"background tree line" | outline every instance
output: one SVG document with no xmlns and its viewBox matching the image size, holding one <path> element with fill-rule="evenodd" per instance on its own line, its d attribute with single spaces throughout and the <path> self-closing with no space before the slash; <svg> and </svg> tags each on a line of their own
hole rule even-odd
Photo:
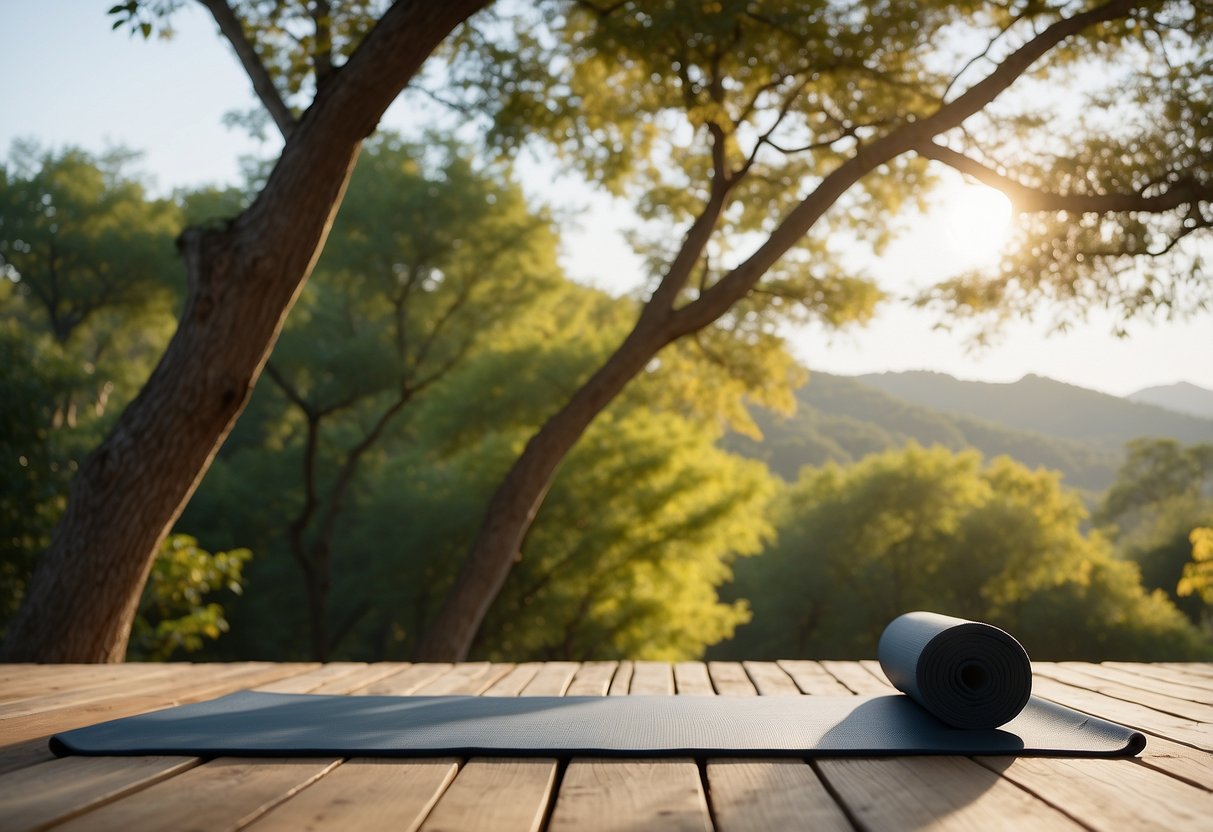
<svg viewBox="0 0 1213 832">
<path fill-rule="evenodd" d="M 922 607 L 993 621 L 1020 635 L 1037 658 L 1193 658 L 1211 655 L 1210 606 L 1197 581 L 1184 597 L 1177 594 L 1186 571 L 1195 575 L 1191 531 L 1213 524 L 1213 447 L 1139 439 L 1093 517 L 1055 475 L 1003 457 L 912 444 L 849 464 L 806 467 L 789 483 L 734 450 L 739 432 L 763 448 L 749 410 L 755 402 L 785 409 L 803 376 L 775 338 L 758 352 L 722 337 L 711 350 L 676 348 L 648 367 L 575 446 L 472 648 L 473 656 L 493 658 L 688 658 L 702 655 L 868 657 L 885 622 L 903 610 Z M 488 496 L 541 419 L 600 363 L 631 326 L 636 303 L 569 282 L 556 264 L 558 236 L 548 215 L 525 200 L 507 164 L 479 162 L 471 149 L 435 135 L 418 144 L 385 135 L 366 148 L 330 243 L 267 365 L 267 377 L 159 556 L 138 611 L 130 656 L 245 658 L 410 658 L 452 580 Z M 69 473 L 137 390 L 170 332 L 182 290 L 173 280 L 172 238 L 184 222 L 207 223 L 240 208 L 255 187 L 149 197 L 125 152 L 95 158 L 80 150 L 47 151 L 17 146 L 0 178 L 0 346 L 5 352 L 3 458 L 4 621 L 12 615 L 63 506 Z M 454 218 L 473 219 L 481 234 L 458 235 Z"/>
</svg>

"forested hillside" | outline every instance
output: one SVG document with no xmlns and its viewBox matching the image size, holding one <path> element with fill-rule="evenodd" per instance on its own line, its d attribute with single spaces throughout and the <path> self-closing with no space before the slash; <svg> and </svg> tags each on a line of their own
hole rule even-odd
<svg viewBox="0 0 1213 832">
<path fill-rule="evenodd" d="M 857 379 L 812 372 L 809 383 L 797 390 L 797 412 L 787 417 L 761 410 L 755 416 L 765 438 L 761 442 L 739 435 L 730 435 L 727 446 L 744 455 L 761 459 L 784 480 L 794 480 L 803 466 L 836 462 L 842 464 L 855 462 L 869 454 L 901 448 L 910 440 L 926 446 L 938 444 L 955 451 L 973 447 L 987 457 L 1006 455 L 1030 467 L 1042 467 L 1062 472 L 1065 484 L 1084 490 L 1100 491 L 1108 487 L 1123 456 L 1123 449 L 1004 426 L 990 421 L 958 415 L 893 396 Z"/>
<path fill-rule="evenodd" d="M 1213 441 L 1213 420 L 1183 414 L 1154 405 L 1131 401 L 1034 375 L 1006 384 L 962 381 L 945 374 L 930 372 L 906 372 L 862 375 L 856 380 L 907 401 L 950 413 L 989 421 L 1008 427 L 1091 444 L 1118 452 L 1128 441 L 1142 437 L 1169 437 L 1188 444 Z"/>
</svg>

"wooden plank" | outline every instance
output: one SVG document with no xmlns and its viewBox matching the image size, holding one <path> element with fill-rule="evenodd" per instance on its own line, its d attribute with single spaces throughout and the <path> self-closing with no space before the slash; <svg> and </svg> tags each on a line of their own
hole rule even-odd
<svg viewBox="0 0 1213 832">
<path fill-rule="evenodd" d="M 549 662 L 543 664 L 542 668 L 532 681 L 522 690 L 521 695 L 526 696 L 563 696 L 570 685 L 579 667 L 579 663 L 573 662 Z"/>
<path fill-rule="evenodd" d="M 485 759 L 468 762 L 445 792 L 437 791 L 432 797 L 437 804 L 424 824 L 425 830 L 468 829 L 537 829 L 546 813 L 559 766 L 555 759 Z M 476 674 L 473 665 L 457 665 L 450 673 L 437 679 L 442 691 L 452 693 L 472 693 L 493 689 L 494 683 L 509 677 L 516 668 L 511 665 L 493 665 Z M 519 690 L 516 680 L 498 689 L 498 696 L 510 691 L 523 695 L 556 695 L 567 686 L 578 668 L 578 663 L 553 663 L 532 668 L 529 682 Z M 432 686 L 423 688 L 418 692 L 430 694 Z M 453 683 L 458 678 L 464 679 L 461 688 Z"/>
<path fill-rule="evenodd" d="M 385 662 L 370 664 L 357 670 L 354 673 L 327 681 L 308 692 L 316 694 L 349 694 L 360 695 L 372 685 L 388 677 L 395 675 L 408 668 L 409 664 L 405 662 Z"/>
<path fill-rule="evenodd" d="M 1174 669 L 1191 675 L 1195 675 L 1207 678 L 1213 678 L 1213 663 L 1197 663 L 1193 662 L 1185 663 L 1179 663 L 1168 662 L 1159 664 L 1163 667 Z"/>
<path fill-rule="evenodd" d="M 875 660 L 862 660 L 857 663 L 865 669 L 881 683 L 888 686 L 889 689 L 896 690 L 889 680 L 879 662 Z"/>
<path fill-rule="evenodd" d="M 780 832 L 793 829 L 804 829 L 816 832 L 850 832 L 852 826 L 844 813 L 830 795 L 815 772 L 801 760 L 722 760 L 711 760 L 707 765 L 708 791 L 718 832 Z"/>
<path fill-rule="evenodd" d="M 1033 675 L 1033 694 L 1101 718 L 1121 723 L 1139 730 L 1213 752 L 1213 727 L 1147 707 L 1141 704 L 1106 695 L 1083 686 L 1061 682 L 1044 675 Z"/>
<path fill-rule="evenodd" d="M 852 817 L 868 832 L 915 830 L 1081 830 L 1080 826 L 1058 811 L 992 771 L 966 758 L 954 757 L 899 757 L 880 759 L 821 759 L 813 765 Z"/>
<path fill-rule="evenodd" d="M 421 695 L 470 695 L 477 694 L 491 686 L 493 682 L 511 670 L 513 664 L 492 664 L 488 662 L 458 663 L 448 672 L 419 687 L 414 693 Z"/>
<path fill-rule="evenodd" d="M 163 669 L 158 674 L 143 674 L 134 679 L 117 679 L 42 695 L 26 697 L 5 703 L 0 706 L 0 721 L 58 709 L 78 706 L 109 699 L 116 695 L 129 694 L 133 687 L 141 687 L 158 681 L 172 678 L 176 676 L 172 669 Z"/>
<path fill-rule="evenodd" d="M 982 764 L 1041 798 L 1090 828 L 1110 832 L 1125 830 L 1144 830 L 1213 829 L 1213 795 L 1130 760 L 1019 758 L 991 758 L 978 758 Z"/>
<path fill-rule="evenodd" d="M 193 672 L 167 683 L 153 682 L 150 687 L 101 701 L 14 718 L 0 722 L 0 746 L 8 746 L 47 736 L 56 732 L 159 709 L 181 703 L 205 700 L 237 690 L 251 687 L 311 669 L 315 664 L 290 664 L 246 663 L 235 665 L 222 665 L 220 669 L 195 668 Z"/>
<path fill-rule="evenodd" d="M 882 674 L 878 677 L 865 664 L 857 662 L 835 661 L 820 661 L 821 666 L 848 689 L 858 695 L 885 695 L 897 692 Z"/>
<path fill-rule="evenodd" d="M 703 662 L 693 661 L 675 663 L 673 670 L 676 690 L 679 695 L 715 695 L 715 691 L 706 666 Z"/>
<path fill-rule="evenodd" d="M 1206 791 L 1213 791 L 1213 753 L 1203 751 L 1156 736 L 1148 736 L 1146 749 L 1137 758 L 1140 763 L 1148 767 L 1162 772 Z"/>
<path fill-rule="evenodd" d="M 717 829 L 726 832 L 733 830 L 763 832 L 793 829 L 850 830 L 851 826 L 845 815 L 827 791 L 816 773 L 800 760 L 725 759 L 708 759 L 705 769 Z M 760 690 L 773 691 L 773 695 L 787 695 L 800 690 L 783 669 L 769 663 L 712 663 L 709 668 L 721 694 L 727 690 L 735 696 L 757 695 Z M 762 681 L 758 688 L 749 680 Z"/>
<path fill-rule="evenodd" d="M 162 665 L 157 672 L 150 672 L 142 668 L 135 670 L 128 680 L 115 670 L 123 665 L 98 665 L 108 673 L 89 674 L 81 669 L 70 675 L 60 676 L 57 690 L 53 693 L 45 692 L 13 699 L 0 707 L 0 719 L 8 719 L 57 709 L 74 707 L 104 700 L 117 696 L 130 695 L 133 691 L 155 689 L 187 679 L 199 678 L 199 673 L 195 665 Z"/>
<path fill-rule="evenodd" d="M 1093 663 L 1077 662 L 1064 662 L 1057 666 L 1085 675 L 1117 683 L 1136 690 L 1145 690 L 1181 700 L 1213 706 L 1213 687 L 1207 688 L 1185 683 L 1143 675 L 1139 672 L 1129 671 Z"/>
<path fill-rule="evenodd" d="M 714 661 L 708 663 L 709 674 L 715 689 L 719 696 L 750 696 L 757 695 L 757 690 L 749 678 L 740 662 L 732 662 Z"/>
<path fill-rule="evenodd" d="M 1195 686 L 1207 691 L 1213 689 L 1213 678 L 1184 672 L 1173 668 L 1158 664 L 1119 662 L 1105 662 L 1100 666 L 1129 672 L 1142 678 L 1152 678 L 1191 686 Z"/>
<path fill-rule="evenodd" d="M 538 829 L 544 817 L 555 780 L 558 766 L 556 760 L 496 758 L 476 758 L 466 764 L 421 826 L 422 832 L 515 832 L 532 832 Z"/>
<path fill-rule="evenodd" d="M 266 813 L 247 828 L 256 832 L 295 832 L 299 830 L 394 830 L 398 832 L 414 832 L 431 812 L 440 797 L 457 775 L 458 761 L 453 759 L 420 760 L 354 759 L 348 761 Z"/>
<path fill-rule="evenodd" d="M 851 691 L 825 670 L 818 662 L 798 660 L 782 660 L 777 663 L 792 679 L 802 693 L 812 695 L 827 695 L 840 696 L 850 695 Z"/>
<path fill-rule="evenodd" d="M 147 680 L 169 676 L 179 670 L 182 664 L 129 664 L 70 665 L 60 672 L 49 672 L 42 666 L 37 666 L 0 685 L 0 714 L 7 714 L 15 705 L 34 699 L 42 702 L 51 697 L 90 692 L 98 689 L 113 690 L 115 685 L 139 684 Z"/>
<path fill-rule="evenodd" d="M 1213 706 L 1206 705 L 1128 686 L 1124 684 L 1079 672 L 1057 664 L 1042 664 L 1034 667 L 1034 680 L 1042 676 L 1104 694 L 1111 697 L 1146 706 L 1154 710 L 1202 723 L 1213 724 Z"/>
<path fill-rule="evenodd" d="M 1208 732 L 1209 726 L 1204 726 L 1080 688 L 1062 684 L 1044 677 L 1034 679 L 1034 694 L 1092 715 L 1118 722 L 1148 733 L 1147 745 L 1140 758 L 1143 763 L 1203 788 L 1209 788 L 1213 781 L 1213 755 L 1206 749 L 1194 748 L 1177 741 L 1193 741 L 1198 747 L 1201 742 L 1213 743 L 1213 732 Z"/>
<path fill-rule="evenodd" d="M 10 832 L 38 829 L 72 818 L 104 803 L 111 802 L 197 765 L 199 760 L 183 757 L 65 757 L 0 776 L 0 828 Z"/>
<path fill-rule="evenodd" d="M 295 758 L 243 760 L 220 758 L 79 816 L 56 828 L 58 832 L 137 832 L 141 830 L 199 830 L 239 828 L 249 823 L 293 794 L 322 776 L 339 763 L 335 760 Z"/>
<path fill-rule="evenodd" d="M 423 663 L 411 665 L 398 673 L 386 677 L 364 688 L 358 692 L 369 695 L 411 695 L 421 687 L 452 671 L 455 665 L 447 663 Z"/>
<path fill-rule="evenodd" d="M 634 695 L 673 695 L 675 691 L 674 679 L 671 665 L 667 662 L 645 661 L 634 661 L 629 694 Z"/>
<path fill-rule="evenodd" d="M 79 667 L 84 665 L 60 664 L 51 665 L 34 663 L 0 663 L 0 691 L 8 683 L 15 680 L 20 681 L 30 678 L 31 674 L 37 674 L 57 672 L 62 672 L 72 667 Z"/>
<path fill-rule="evenodd" d="M 521 692 L 534 678 L 542 667 L 542 663 L 536 662 L 517 664 L 511 671 L 500 678 L 481 695 L 492 696 L 518 696 Z"/>
<path fill-rule="evenodd" d="M 634 666 L 632 661 L 620 661 L 609 686 L 608 695 L 627 695 L 630 690 L 631 682 L 634 672 Z"/>
<path fill-rule="evenodd" d="M 801 695 L 801 691 L 789 675 L 774 662 L 765 662 L 745 661 L 743 665 L 759 694 L 764 696 L 781 695 Z"/>
<path fill-rule="evenodd" d="M 277 693 L 309 693 L 326 683 L 351 675 L 362 668 L 367 667 L 366 663 L 350 662 L 333 662 L 324 664 L 311 670 L 258 686 L 255 690 L 262 692 Z"/>
<path fill-rule="evenodd" d="M 282 685 L 272 682 L 255 689 L 264 690 L 268 688 L 285 691 L 339 694 L 347 693 L 402 669 L 407 665 L 396 663 L 380 663 L 364 666 L 350 674 L 330 679 L 317 687 L 313 687 L 317 680 L 333 676 L 333 672 L 317 673 L 319 668 L 284 679 Z M 9 772 L 56 759 L 47 746 L 45 736 L 32 740 L 7 746 L 0 751 L 0 775 Z M 89 758 L 98 763 L 103 758 Z M 214 695 L 228 691 L 218 691 Z M 237 684 L 232 689 L 241 687 Z"/>
<path fill-rule="evenodd" d="M 582 663 L 572 682 L 565 692 L 565 696 L 607 695 L 619 663 L 614 661 L 594 661 Z"/>
<path fill-rule="evenodd" d="M 672 759 L 642 760 L 585 759 L 572 761 L 566 769 L 549 828 L 550 832 L 622 832 L 641 829 L 659 829 L 665 832 L 711 832 L 712 824 L 697 765 L 692 760 Z"/>
<path fill-rule="evenodd" d="M 52 761 L 57 758 L 50 751 L 45 736 L 40 738 L 12 744 L 0 748 L 0 775 L 44 762 Z"/>
<path fill-rule="evenodd" d="M 39 687 L 50 684 L 55 684 L 81 673 L 88 674 L 100 674 L 106 678 L 114 678 L 118 675 L 165 668 L 170 666 L 177 667 L 190 666 L 189 662 L 126 662 L 122 663 L 59 663 L 49 664 L 27 663 L 8 663 L 0 664 L 0 695 L 9 695 L 13 689 L 32 684 Z"/>
</svg>

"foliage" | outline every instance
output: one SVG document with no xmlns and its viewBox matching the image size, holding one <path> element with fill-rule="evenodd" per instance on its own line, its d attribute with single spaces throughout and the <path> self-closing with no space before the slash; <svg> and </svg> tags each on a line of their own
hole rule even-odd
<svg viewBox="0 0 1213 832">
<path fill-rule="evenodd" d="M 757 552 L 770 531 L 764 507 L 773 487 L 762 466 L 728 455 L 713 446 L 724 426 L 716 421 L 687 419 L 704 384 L 691 375 L 665 386 L 656 367 L 582 441 L 570 456 L 474 651 L 494 658 L 693 657 L 748 617 L 744 604 L 720 602 L 715 589 L 729 579 L 732 559 Z M 624 332 L 633 313 L 632 304 L 568 283 L 537 299 L 523 319 L 501 321 L 490 338 L 402 413 L 398 423 L 365 457 L 359 480 L 347 495 L 336 535 L 329 612 L 334 657 L 366 660 L 407 658 L 450 581 L 484 508 L 482 503 L 536 422 L 577 384 Z M 272 390 L 258 395 L 186 513 L 185 521 L 218 542 L 245 541 L 259 553 L 248 569 L 249 592 L 231 607 L 232 634 L 209 653 L 218 656 L 306 656 L 307 621 L 298 578 L 281 532 L 281 519 L 298 510 L 300 438 Z M 338 434 L 352 429 L 353 415 L 342 412 L 331 427 Z"/>
<path fill-rule="evenodd" d="M 726 635 L 746 617 L 745 605 L 720 603 L 715 588 L 730 578 L 729 563 L 738 555 L 755 554 L 768 532 L 764 508 L 772 486 L 762 468 L 713 448 L 714 429 L 640 406 L 614 408 L 585 436 L 567 460 L 473 651 L 490 658 L 691 658 Z M 458 555 L 470 541 L 481 504 L 527 434 L 527 423 L 514 423 L 506 409 L 496 409 L 503 419 L 481 426 L 478 436 L 465 435 L 457 451 L 444 458 L 423 457 L 384 472 L 391 486 L 381 490 L 364 536 L 399 541 L 395 550 L 364 583 L 392 594 L 377 606 L 377 617 L 388 617 L 396 643 L 387 643 L 388 655 L 405 655 L 454 574 Z M 457 408 L 456 401 L 439 394 L 426 408 L 435 414 Z"/>
<path fill-rule="evenodd" d="M 722 219 L 720 240 L 706 255 L 700 291 L 778 225 L 799 201 L 858 150 L 912 123 L 922 123 L 1058 20 L 1083 10 L 1072 3 L 893 3 L 774 0 L 685 4 L 655 1 L 526 5 L 496 24 L 472 22 L 450 45 L 451 77 L 465 107 L 488 114 L 490 142 L 509 151 L 541 136 L 568 164 L 607 188 L 635 196 L 641 218 L 657 227 L 636 237 L 654 265 L 668 263 L 672 228 L 688 222 L 709 199 L 709 183 L 723 171 L 735 173 L 734 203 Z M 934 180 L 925 160 L 946 164 L 1010 193 L 1020 210 L 1017 239 L 997 269 L 946 279 L 919 299 L 945 309 L 944 324 L 978 313 L 993 319 L 1030 312 L 1048 297 L 1061 325 L 1093 306 L 1109 306 L 1126 318 L 1201 309 L 1210 299 L 1201 243 L 1213 223 L 1209 15 L 1203 3 L 1165 2 L 1137 8 L 1072 37 L 1047 52 L 1013 91 L 938 137 L 952 153 L 933 150 L 931 140 L 871 172 L 763 280 L 788 302 L 804 301 L 809 282 L 801 268 L 829 269 L 825 243 L 832 233 L 871 242 L 877 249 L 896 232 L 898 207 L 921 200 Z M 1051 113 L 1047 90 L 1062 82 L 1086 105 Z M 1119 204 L 1081 199 L 1106 194 L 1125 195 Z"/>
<path fill-rule="evenodd" d="M 1184 565 L 1182 576 L 1177 587 L 1177 594 L 1182 597 L 1195 594 L 1199 596 L 1207 606 L 1213 607 L 1213 528 L 1195 528 L 1189 537 L 1192 547 L 1192 558 L 1190 563 Z"/>
<path fill-rule="evenodd" d="M 155 561 L 141 600 L 132 630 L 127 659 L 164 661 L 178 652 L 191 653 L 202 648 L 206 639 L 215 640 L 229 629 L 222 605 L 205 597 L 217 591 L 226 590 L 237 595 L 243 593 L 242 568 L 252 555 L 248 549 L 239 549 L 211 554 L 199 548 L 195 538 L 177 533 L 166 538 Z"/>
<path fill-rule="evenodd" d="M 987 272 L 963 274 L 943 281 L 918 299 L 954 316 L 980 315 L 986 324 L 1017 315 L 1031 318 L 1043 308 L 1051 310 L 1053 328 L 1063 330 L 1094 308 L 1113 309 L 1119 335 L 1134 318 L 1147 322 L 1180 318 L 1205 308 L 1213 298 L 1208 273 L 1208 229 L 1213 226 L 1213 68 L 1208 5 L 1202 2 L 1164 2 L 1142 5 L 1125 22 L 1101 27 L 1099 43 L 1087 53 L 1077 45 L 1058 55 L 1070 63 L 1070 95 L 1076 100 L 1062 111 L 1041 106 L 1039 95 L 1030 94 L 1011 105 L 988 112 L 952 143 L 993 169 L 1014 171 L 1011 183 L 972 168 L 964 171 L 1007 192 L 1023 211 L 999 265 Z M 1043 200 L 1062 210 L 1038 210 L 1038 194 L 1067 194 L 1078 198 L 1067 201 Z M 1129 197 L 1111 212 L 1098 200 L 1107 194 Z M 1023 141 L 1023 133 L 1046 123 L 1053 129 L 1037 132 L 1035 141 Z M 1042 76 L 1030 92 L 1043 94 L 1048 80 Z"/>
<path fill-rule="evenodd" d="M 72 147 L 57 154 L 28 143 L 15 144 L 9 163 L 0 170 L 0 265 L 26 302 L 26 312 L 48 330 L 58 344 L 71 347 L 95 366 L 113 352 L 160 345 L 164 318 L 170 315 L 175 293 L 170 277 L 178 272 L 172 242 L 182 218 L 172 201 L 149 199 L 142 183 L 126 171 L 135 154 L 117 149 L 97 158 Z M 148 327 L 151 338 L 139 339 L 140 325 Z M 128 327 L 113 327 L 117 311 Z M 121 328 L 127 339 L 110 332 Z"/>
<path fill-rule="evenodd" d="M 307 0 L 230 0 L 226 4 L 241 22 L 244 34 L 275 81 L 284 97 L 297 98 L 303 93 L 314 95 L 316 74 L 323 76 L 342 64 L 390 4 L 387 0 Z M 157 32 L 164 36 L 172 36 L 171 16 L 184 4 L 184 0 L 130 0 L 113 6 L 108 10 L 114 29 L 124 28 L 147 39 Z"/>
<path fill-rule="evenodd" d="M 15 613 L 38 555 L 46 548 L 65 505 L 70 476 L 144 379 L 171 332 L 175 290 L 167 278 L 174 273 L 172 240 L 180 218 L 174 203 L 149 198 L 139 178 L 128 170 L 135 154 L 119 149 L 97 157 L 73 148 L 51 153 L 29 142 L 16 144 L 8 162 L 0 168 L 0 402 L 0 545 L 6 555 L 0 563 L 0 628 Z"/>
<path fill-rule="evenodd" d="M 54 524 L 63 510 L 69 472 L 74 464 L 59 446 L 59 434 L 51 429 L 52 414 L 64 394 L 79 382 L 75 367 L 57 357 L 47 336 L 39 339 L 21 330 L 13 321 L 0 321 L 0 412 L 0 547 L 5 555 L 0 561 L 0 630 L 16 611 L 38 553 L 48 544 Z M 0 283 L 0 304 L 11 300 L 12 285 Z"/>
<path fill-rule="evenodd" d="M 872 655 L 881 630 L 894 616 L 913 609 L 926 609 L 995 623 L 1016 634 L 1035 658 L 1191 658 L 1209 655 L 1210 646 L 1161 593 L 1144 591 L 1134 565 L 1116 559 L 1102 537 L 1080 532 L 1086 513 L 1076 498 L 1061 491 L 1055 475 L 999 458 L 984 464 L 977 453 L 910 447 L 872 456 L 851 467 L 808 468 L 784 496 L 775 518 L 780 542 L 761 557 L 740 565 L 734 595 L 751 600 L 753 619 L 720 653 L 730 655 L 852 658 Z"/>
<path fill-rule="evenodd" d="M 458 144 L 433 137 L 421 144 L 383 135 L 366 146 L 331 239 L 268 364 L 267 373 L 277 396 L 254 403 L 253 430 L 273 431 L 273 443 L 286 454 L 299 474 L 280 486 L 289 554 L 304 576 L 310 622 L 312 658 L 325 660 L 332 642 L 327 597 L 334 565 L 342 559 L 338 528 L 347 523 L 346 507 L 367 466 L 381 464 L 403 413 L 425 397 L 432 386 L 466 361 L 478 348 L 557 284 L 556 242 L 545 214 L 528 206 L 507 167 L 478 168 Z M 233 440 L 239 445 L 247 434 L 243 428 Z"/>
<path fill-rule="evenodd" d="M 1163 592 L 1195 623 L 1204 622 L 1210 615 L 1210 605 L 1199 591 L 1181 593 L 1179 587 L 1188 569 L 1201 570 L 1192 559 L 1196 530 L 1213 524 L 1213 444 L 1183 445 L 1172 439 L 1142 439 L 1129 444 L 1127 458 L 1095 517 L 1116 544 L 1119 557 L 1139 566 L 1144 586 Z"/>
</svg>

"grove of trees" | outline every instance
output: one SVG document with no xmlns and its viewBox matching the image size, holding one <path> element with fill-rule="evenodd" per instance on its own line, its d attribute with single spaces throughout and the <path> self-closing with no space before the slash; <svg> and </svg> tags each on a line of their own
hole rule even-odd
<svg viewBox="0 0 1213 832">
<path fill-rule="evenodd" d="M 507 165 L 478 170 L 458 143 L 413 145 L 388 136 L 369 145 L 333 236 L 271 357 L 263 384 L 157 557 L 134 620 L 129 657 L 406 659 L 413 656 L 477 530 L 471 522 L 537 425 L 610 351 L 631 325 L 634 303 L 569 282 L 556 264 L 557 237 L 547 216 L 527 205 Z M 1200 590 L 1179 596 L 1183 576 L 1199 577 L 1188 539 L 1193 528 L 1213 523 L 1209 446 L 1137 440 L 1091 525 L 1078 495 L 1063 488 L 1056 473 L 939 446 L 873 454 L 847 466 L 807 467 L 788 485 L 759 463 L 722 448 L 726 427 L 750 431 L 743 402 L 762 393 L 694 351 L 676 349 L 625 390 L 571 452 L 471 650 L 476 657 L 571 659 L 614 657 L 677 659 L 701 656 L 868 656 L 888 619 L 916 606 L 992 621 L 1018 633 L 1037 657 L 1190 658 L 1210 655 L 1209 614 Z M 171 321 L 172 287 L 142 293 L 147 303 L 103 300 L 60 342 L 37 260 L 14 257 L 0 312 L 6 399 L 21 403 L 5 429 L 6 488 L 3 493 L 5 622 L 10 620 L 63 506 L 70 471 L 136 390 Z M 65 171 L 96 189 L 81 207 L 56 209 L 64 255 L 56 279 L 62 308 L 81 308 L 116 265 L 89 236 L 119 204 L 128 237 L 168 250 L 169 237 L 158 232 L 161 214 L 201 216 L 244 199 L 242 192 L 203 189 L 160 201 L 145 195 L 122 161 L 23 147 L 0 196 L 57 180 Z M 492 211 L 494 234 L 472 241 L 443 236 L 444 213 L 467 215 Z M 797 377 L 771 353 L 765 360 L 788 380 L 765 391 L 773 404 Z M 76 230 L 92 260 L 70 254 Z"/>
<path fill-rule="evenodd" d="M 905 450 L 873 455 L 850 467 L 806 468 L 799 480 L 781 496 L 777 516 L 778 544 L 762 556 L 740 565 L 733 593 L 751 600 L 754 621 L 718 652 L 726 656 L 844 658 L 868 655 L 888 621 L 905 610 L 926 608 L 993 623 L 1015 634 L 1034 658 L 1045 660 L 1081 656 L 1095 660 L 1208 656 L 1209 637 L 1177 610 L 1165 590 L 1142 587 L 1138 564 L 1115 553 L 1105 536 L 1081 530 L 1087 513 L 1076 495 L 1065 492 L 1052 472 L 1029 469 L 1003 456 L 984 463 L 979 454 L 909 446 Z M 1167 586 L 1173 595 L 1179 576 Z"/>
<path fill-rule="evenodd" d="M 120 173 L 123 159 L 16 152 L 0 183 L 5 350 L 23 364 L 3 380 L 22 398 L 1 439 L 21 470 L 0 496 L 16 554 L 5 567 L 10 618 L 1 655 L 8 660 L 122 660 L 152 570 L 174 525 L 195 538 L 229 587 L 249 585 L 231 621 L 292 653 L 457 659 L 477 655 L 696 655 L 754 615 L 754 634 L 778 592 L 719 600 L 734 561 L 783 536 L 738 586 L 784 569 L 809 568 L 799 601 L 846 586 L 856 599 L 847 634 L 804 623 L 803 643 L 855 651 L 875 620 L 922 598 L 917 581 L 968 577 L 934 599 L 1028 628 L 1067 620 L 1075 651 L 1197 653 L 1208 645 L 1169 600 L 1172 559 L 1130 521 L 1143 506 L 1207 497 L 1202 485 L 1134 503 L 1111 493 L 1099 519 L 1116 532 L 1084 534 L 1082 513 L 1049 476 L 1001 461 L 916 449 L 806 474 L 792 490 L 805 506 L 770 523 L 765 506 L 778 487 L 762 467 L 718 448 L 726 425 L 754 432 L 746 402 L 786 405 L 802 374 L 782 349 L 780 326 L 812 319 L 836 326 L 867 319 L 884 294 L 841 255 L 846 244 L 879 246 L 944 165 L 1005 191 L 1020 213 L 1019 235 L 994 274 L 948 276 L 919 300 L 948 317 L 1025 313 L 1046 299 L 1068 315 L 1098 303 L 1125 317 L 1183 312 L 1209 299 L 1200 247 L 1213 221 L 1210 18 L 1204 2 L 921 3 L 766 1 L 499 4 L 480 16 L 485 2 L 322 3 L 202 0 L 286 144 L 249 188 L 150 199 Z M 522 147 L 540 147 L 597 186 L 632 201 L 640 224 L 633 238 L 651 273 L 642 299 L 615 299 L 566 282 L 554 264 L 558 228 L 513 182 L 508 159 Z M 363 148 L 386 109 L 438 46 L 440 96 L 483 128 L 474 147 L 435 134 L 413 142 L 382 135 Z M 146 35 L 169 23 L 180 2 L 133 0 L 110 9 L 116 24 Z M 1054 113 L 1032 92 L 1069 78 L 1078 113 Z M 898 486 L 898 467 L 920 463 L 937 479 Z M 1174 529 L 1203 514 L 1174 503 Z M 826 548 L 791 548 L 799 528 Z M 898 505 L 903 486 L 926 503 Z M 1132 559 L 1158 592 L 1143 592 Z M 178 593 L 196 611 L 203 595 Z"/>
</svg>

